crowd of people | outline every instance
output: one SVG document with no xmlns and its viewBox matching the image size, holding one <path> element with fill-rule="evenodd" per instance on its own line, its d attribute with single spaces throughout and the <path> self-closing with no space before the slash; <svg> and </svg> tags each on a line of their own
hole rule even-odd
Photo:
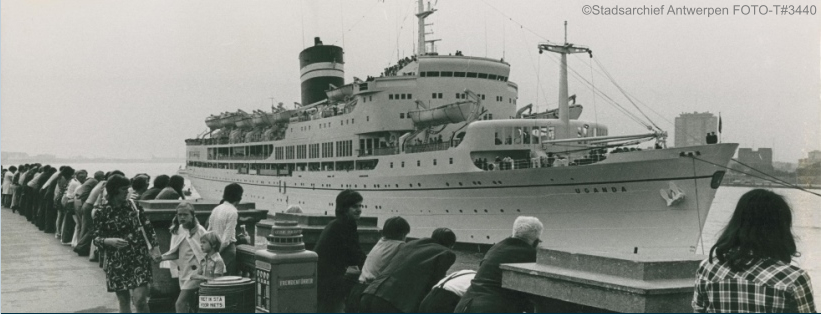
<svg viewBox="0 0 821 314">
<path fill-rule="evenodd" d="M 386 220 L 382 230 L 382 237 L 367 255 L 360 248 L 357 230 L 357 221 L 362 214 L 363 197 L 356 191 L 346 190 L 337 195 L 335 213 L 336 219 L 329 223 L 321 234 L 314 250 L 318 253 L 317 280 L 318 312 L 406 313 L 413 312 L 511 312 L 534 311 L 526 295 L 501 288 L 501 263 L 536 262 L 536 251 L 543 228 L 542 224 L 536 217 L 518 217 L 514 223 L 512 237 L 494 245 L 486 255 L 478 271 L 466 270 L 458 271 L 448 275 L 448 271 L 457 259 L 452 249 L 457 239 L 456 234 L 448 228 L 436 228 L 428 238 L 406 241 L 412 227 L 403 217 L 393 217 Z"/>
<path fill-rule="evenodd" d="M 148 303 L 153 263 L 163 262 L 160 267 L 169 268 L 173 277 L 178 277 L 182 292 L 176 305 L 179 312 L 187 313 L 193 308 L 193 298 L 200 282 L 236 272 L 236 239 L 234 231 L 238 220 L 236 205 L 241 201 L 243 190 L 239 184 L 230 184 L 225 188 L 223 202 L 212 211 L 206 229 L 198 223 L 193 206 L 185 200 L 184 177 L 161 175 L 155 178 L 150 188 L 151 177 L 146 174 L 138 174 L 129 179 L 122 171 L 114 170 L 109 172 L 97 171 L 91 177 L 87 170 L 76 170 L 68 166 L 55 167 L 35 163 L 11 167 L 2 174 L 2 205 L 23 216 L 42 231 L 54 235 L 64 246 L 71 246 L 78 256 L 88 256 L 91 262 L 101 262 L 105 274 L 107 291 L 116 294 L 120 312 L 131 312 L 132 304 L 137 312 L 149 313 Z M 182 200 L 177 209 L 172 228 L 171 250 L 162 255 L 154 229 L 137 200 Z"/>
<path fill-rule="evenodd" d="M 88 255 L 83 241 L 91 242 L 104 262 L 108 291 L 116 293 L 121 312 L 129 312 L 132 304 L 141 312 L 148 312 L 147 299 L 152 278 L 152 262 L 168 269 L 179 281 L 181 292 L 176 303 L 177 312 L 186 313 L 195 308 L 195 295 L 200 283 L 224 275 L 236 273 L 236 246 L 235 229 L 239 218 L 236 206 L 242 199 L 243 188 L 234 182 L 225 187 L 221 204 L 212 210 L 206 228 L 199 223 L 193 206 L 184 199 L 177 177 L 159 176 L 148 189 L 149 176 L 141 173 L 128 180 L 121 171 L 97 172 L 89 179 L 86 171 L 65 166 L 56 168 L 35 164 L 12 167 L 3 173 L 2 205 L 25 216 L 42 231 L 62 235 L 63 244 L 75 246 L 77 254 Z M 354 190 L 344 190 L 336 196 L 335 218 L 324 228 L 314 248 L 317 255 L 317 307 L 319 312 L 403 313 L 416 312 L 494 313 L 534 312 L 534 305 L 527 294 L 503 288 L 501 263 L 534 263 L 544 226 L 536 217 L 519 216 L 515 219 L 510 237 L 493 245 L 478 266 L 478 271 L 460 270 L 447 274 L 457 259 L 453 249 L 458 237 L 450 228 L 436 228 L 429 237 L 406 241 L 412 227 L 403 217 L 391 217 L 384 222 L 381 239 L 367 255 L 360 246 L 357 222 L 363 214 L 363 196 Z M 810 280 L 806 271 L 791 262 L 799 255 L 792 231 L 792 212 L 784 197 L 768 190 L 754 189 L 742 195 L 728 223 L 696 273 L 692 306 L 696 312 L 816 312 Z M 178 205 L 171 229 L 170 249 L 161 255 L 154 230 L 142 208 L 134 200 L 160 198 L 184 200 Z M 289 208 L 289 212 L 301 212 L 300 208 Z"/>
</svg>

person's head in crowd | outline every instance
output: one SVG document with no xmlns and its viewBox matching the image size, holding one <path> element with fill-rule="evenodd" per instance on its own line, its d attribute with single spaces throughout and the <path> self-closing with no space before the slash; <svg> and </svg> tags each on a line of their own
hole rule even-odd
<svg viewBox="0 0 821 314">
<path fill-rule="evenodd" d="M 87 177 L 88 174 L 86 170 L 82 169 L 76 172 L 75 173 L 75 177 L 80 183 L 84 183 L 86 181 Z"/>
<path fill-rule="evenodd" d="M 762 189 L 754 189 L 741 196 L 730 220 L 717 241 L 710 251 L 710 261 L 715 256 L 719 262 L 727 263 L 733 271 L 742 271 L 756 260 L 770 258 L 789 264 L 793 257 L 799 256 L 792 230 L 792 211 L 784 197 L 771 191 Z"/>
<path fill-rule="evenodd" d="M 512 234 L 512 237 L 520 239 L 535 247 L 541 242 L 540 238 L 544 228 L 542 224 L 537 217 L 522 216 L 518 216 L 514 222 Z"/>
<path fill-rule="evenodd" d="M 223 193 L 223 202 L 227 202 L 235 205 L 239 203 L 241 200 L 244 192 L 242 186 L 236 183 L 231 183 L 226 186 Z"/>
<path fill-rule="evenodd" d="M 170 182 L 170 177 L 166 175 L 159 175 L 154 179 L 153 184 L 153 188 L 162 189 L 163 189 L 168 186 L 169 180 Z"/>
<path fill-rule="evenodd" d="M 196 227 L 199 223 L 196 217 L 195 209 L 193 205 L 186 201 L 182 201 L 176 208 L 176 215 L 172 222 L 173 224 L 172 232 L 176 233 L 179 226 L 184 226 L 182 227 L 188 230 L 191 230 Z"/>
<path fill-rule="evenodd" d="M 118 174 L 113 174 L 108 178 L 106 183 L 105 188 L 109 202 L 115 204 L 123 202 L 127 200 L 129 195 L 128 190 L 130 186 L 130 180 Z"/>
<path fill-rule="evenodd" d="M 61 172 L 67 167 L 69 166 L 63 165 L 59 167 L 58 170 L 59 171 Z"/>
<path fill-rule="evenodd" d="M 410 226 L 408 222 L 402 217 L 396 216 L 387 219 L 383 225 L 382 234 L 383 237 L 390 240 L 397 240 L 404 241 L 407 235 L 410 231 Z"/>
<path fill-rule="evenodd" d="M 74 177 L 75 172 L 76 171 L 72 168 L 68 166 L 63 166 L 65 167 L 61 167 L 60 173 L 60 177 L 61 176 L 66 179 L 71 179 L 73 175 Z"/>
<path fill-rule="evenodd" d="M 184 199 L 184 192 L 183 194 L 184 182 L 185 181 L 184 177 L 177 175 L 173 175 L 170 179 L 168 185 L 168 187 L 170 187 L 175 191 Z"/>
<path fill-rule="evenodd" d="M 125 174 L 122 172 L 118 170 L 114 170 L 107 173 L 105 177 L 107 181 L 111 176 L 115 175 L 118 175 L 124 177 L 125 177 Z"/>
<path fill-rule="evenodd" d="M 134 178 L 133 177 L 131 183 L 132 189 L 136 192 L 141 194 L 141 193 L 145 192 L 148 188 L 148 182 L 146 177 L 142 176 L 138 176 Z"/>
<path fill-rule="evenodd" d="M 201 247 L 202 251 L 208 254 L 215 252 L 219 252 L 221 247 L 221 241 L 219 237 L 216 233 L 212 232 L 207 232 L 201 236 Z"/>
<path fill-rule="evenodd" d="M 11 166 L 9 169 L 9 171 L 13 172 L 11 173 L 17 172 L 18 168 L 15 166 Z"/>
<path fill-rule="evenodd" d="M 102 171 L 96 171 L 94 175 L 94 179 L 98 181 L 98 182 L 101 181 L 105 180 L 106 176 L 106 174 Z"/>
<path fill-rule="evenodd" d="M 436 242 L 448 248 L 452 248 L 456 242 L 456 236 L 452 230 L 448 228 L 437 228 L 432 232 L 431 238 Z"/>
<path fill-rule="evenodd" d="M 348 189 L 339 193 L 336 199 L 335 214 L 336 218 L 341 218 L 345 217 L 357 220 L 361 217 L 362 209 L 362 204 L 363 198 L 359 192 Z"/>
</svg>

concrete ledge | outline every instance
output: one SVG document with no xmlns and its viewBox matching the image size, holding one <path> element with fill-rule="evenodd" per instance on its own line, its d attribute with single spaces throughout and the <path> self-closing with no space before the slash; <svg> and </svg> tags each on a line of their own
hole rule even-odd
<svg viewBox="0 0 821 314">
<path fill-rule="evenodd" d="M 503 273 L 502 287 L 534 295 L 538 312 L 556 310 L 556 305 L 566 302 L 587 307 L 586 311 L 647 312 L 692 312 L 691 303 L 696 268 L 704 257 L 696 255 L 683 255 L 651 256 L 605 253 L 571 252 L 541 249 L 536 263 L 512 264 L 505 264 L 501 266 Z"/>
</svg>

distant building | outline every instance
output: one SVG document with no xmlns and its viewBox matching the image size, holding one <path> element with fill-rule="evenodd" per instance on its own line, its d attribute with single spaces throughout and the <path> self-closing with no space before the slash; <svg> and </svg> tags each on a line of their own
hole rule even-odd
<svg viewBox="0 0 821 314">
<path fill-rule="evenodd" d="M 707 112 L 702 113 L 694 112 L 692 113 L 683 113 L 679 116 L 675 118 L 675 147 L 681 147 L 701 145 L 706 145 L 706 135 L 710 132 L 717 132 L 718 124 L 718 118 L 711 113 Z"/>
<path fill-rule="evenodd" d="M 821 163 L 821 151 L 817 150 L 815 150 L 808 153 L 808 158 L 805 158 L 799 159 L 799 167 L 806 167 L 812 165 L 816 163 Z"/>
<path fill-rule="evenodd" d="M 765 173 L 773 173 L 773 163 L 772 159 L 773 153 L 771 148 L 759 148 L 758 150 L 754 150 L 751 148 L 738 148 L 738 161 Z M 743 165 L 741 169 L 746 169 Z M 743 171 L 747 173 L 751 171 Z"/>
</svg>

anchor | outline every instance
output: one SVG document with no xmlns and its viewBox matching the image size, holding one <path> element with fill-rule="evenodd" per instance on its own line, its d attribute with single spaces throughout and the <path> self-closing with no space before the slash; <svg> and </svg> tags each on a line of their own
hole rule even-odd
<svg viewBox="0 0 821 314">
<path fill-rule="evenodd" d="M 685 197 L 685 193 L 677 186 L 671 181 L 667 190 L 663 189 L 660 189 L 660 194 L 663 199 L 667 202 L 667 206 L 670 207 L 678 204 L 682 202 Z"/>
</svg>

